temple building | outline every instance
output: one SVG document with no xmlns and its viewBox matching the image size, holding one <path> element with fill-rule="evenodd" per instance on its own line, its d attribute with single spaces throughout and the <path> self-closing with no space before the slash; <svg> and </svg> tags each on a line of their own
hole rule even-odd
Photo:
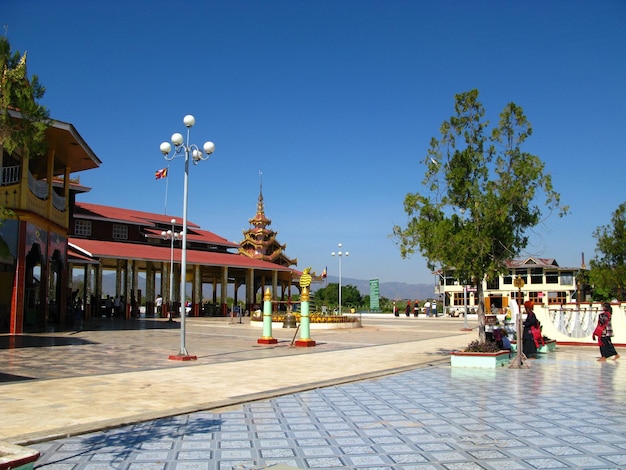
<svg viewBox="0 0 626 470">
<path fill-rule="evenodd" d="M 297 258 L 291 260 L 284 252 L 286 244 L 281 245 L 276 238 L 278 232 L 274 231 L 269 228 L 271 224 L 271 220 L 266 217 L 264 210 L 264 204 L 261 184 L 257 205 L 257 211 L 255 216 L 249 220 L 251 228 L 243 231 L 244 239 L 240 244 L 239 249 L 239 253 L 250 258 L 266 261 L 287 267 L 297 265 Z"/>
</svg>

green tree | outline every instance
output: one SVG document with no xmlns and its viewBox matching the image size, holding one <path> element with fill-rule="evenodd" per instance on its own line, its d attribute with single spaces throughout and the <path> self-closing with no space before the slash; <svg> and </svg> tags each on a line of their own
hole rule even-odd
<svg viewBox="0 0 626 470">
<path fill-rule="evenodd" d="M 0 37 L 0 144 L 9 154 L 18 149 L 31 155 L 42 155 L 45 149 L 45 131 L 49 125 L 49 111 L 37 102 L 45 95 L 45 89 L 39 82 L 37 75 L 33 75 L 29 80 L 27 73 L 26 54 L 21 55 L 18 50 L 13 54 L 7 37 Z"/>
<path fill-rule="evenodd" d="M 27 156 L 32 155 L 42 155 L 45 149 L 45 131 L 49 124 L 49 114 L 46 108 L 36 102 L 44 96 L 45 88 L 41 86 L 35 74 L 28 80 L 26 65 L 26 52 L 23 56 L 19 52 L 11 53 L 10 41 L 5 37 L 0 37 L 0 146 L 10 154 L 18 148 Z M 13 215 L 13 211 L 0 206 L 0 222 Z"/>
<path fill-rule="evenodd" d="M 601 300 L 609 300 L 616 298 L 620 301 L 624 300 L 624 288 L 626 281 L 626 202 L 620 205 L 612 215 L 611 225 L 602 226 L 596 229 L 593 234 L 597 241 L 595 256 L 590 262 L 590 281 L 594 286 L 594 292 L 596 297 Z"/>
<path fill-rule="evenodd" d="M 426 258 L 429 269 L 440 267 L 455 269 L 460 280 L 468 280 L 477 285 L 479 325 L 484 327 L 484 294 L 481 281 L 506 272 L 505 260 L 515 258 L 528 243 L 527 229 L 534 227 L 541 221 L 543 206 L 551 210 L 557 210 L 560 216 L 567 214 L 567 208 L 561 205 L 560 196 L 553 188 L 550 174 L 544 174 L 544 164 L 538 157 L 522 151 L 520 147 L 532 133 L 532 128 L 521 107 L 513 103 L 507 104 L 501 114 L 498 125 L 488 132 L 489 122 L 484 120 L 485 111 L 478 99 L 479 91 L 473 90 L 455 95 L 455 114 L 441 125 L 439 139 L 432 137 L 425 161 L 426 168 L 422 191 L 406 195 L 403 207 L 409 218 L 406 227 L 394 226 L 392 236 L 397 242 L 402 257 L 409 257 L 418 250 Z M 481 342 L 485 339 L 484 328 L 479 329 Z M 545 203 L 537 202 L 541 195 Z"/>
<path fill-rule="evenodd" d="M 339 292 L 338 287 L 339 287 L 338 283 L 329 283 L 327 287 L 321 288 L 315 291 L 316 304 L 319 308 L 323 305 L 334 307 L 338 306 L 339 302 L 338 295 Z M 355 308 L 361 305 L 361 295 L 357 287 L 350 285 L 342 285 L 342 306 L 350 306 Z"/>
</svg>

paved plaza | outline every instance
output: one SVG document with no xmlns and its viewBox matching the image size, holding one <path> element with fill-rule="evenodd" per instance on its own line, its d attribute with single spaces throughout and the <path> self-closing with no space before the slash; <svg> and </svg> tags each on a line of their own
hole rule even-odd
<svg viewBox="0 0 626 470">
<path fill-rule="evenodd" d="M 553 468 L 608 469 L 626 468 L 626 376 L 619 361 L 597 362 L 596 347 L 561 347 L 531 363 L 531 369 L 451 369 L 448 354 L 476 337 L 476 332 L 463 332 L 464 320 L 443 318 L 364 318 L 364 328 L 352 330 L 311 331 L 319 346 L 304 349 L 291 346 L 294 330 L 274 330 L 277 346 L 256 345 L 262 331 L 244 323 L 240 325 L 224 319 L 191 319 L 187 325 L 187 346 L 199 359 L 188 364 L 166 359 L 178 347 L 178 326 L 160 322 L 134 323 L 132 327 L 97 325 L 91 330 L 24 337 L 21 345 L 0 345 L 0 413 L 2 420 L 0 440 L 27 445 L 42 452 L 34 467 L 46 469 L 285 469 L 289 468 L 416 469 L 540 469 Z"/>
</svg>

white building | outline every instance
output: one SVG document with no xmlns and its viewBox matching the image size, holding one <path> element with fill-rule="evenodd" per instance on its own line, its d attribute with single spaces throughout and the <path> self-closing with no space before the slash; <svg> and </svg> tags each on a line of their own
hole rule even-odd
<svg viewBox="0 0 626 470">
<path fill-rule="evenodd" d="M 539 306 L 556 307 L 576 301 L 578 287 L 576 283 L 577 275 L 586 267 L 560 267 L 555 259 L 550 259 L 529 257 L 525 259 L 507 261 L 508 273 L 491 280 L 482 280 L 482 286 L 485 297 L 485 308 L 487 313 L 491 312 L 496 313 L 508 305 L 509 299 L 515 299 L 521 306 L 526 300 L 531 300 Z M 444 303 L 445 314 L 456 311 L 462 313 L 467 309 L 468 313 L 476 312 L 479 301 L 476 291 L 476 286 L 462 284 L 456 277 L 455 269 L 437 271 L 435 293 L 439 295 Z M 524 286 L 520 289 L 514 285 L 514 280 L 519 277 L 524 281 Z"/>
</svg>

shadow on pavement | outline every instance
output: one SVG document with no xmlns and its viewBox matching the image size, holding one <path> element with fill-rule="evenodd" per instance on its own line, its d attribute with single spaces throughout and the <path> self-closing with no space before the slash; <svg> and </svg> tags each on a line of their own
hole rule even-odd
<svg viewBox="0 0 626 470">
<path fill-rule="evenodd" d="M 0 349 L 34 348 L 39 347 L 65 346 L 91 344 L 95 344 L 94 342 L 79 338 L 74 338 L 63 336 L 31 335 L 17 335 L 13 336 L 7 335 L 2 335 L 0 338 Z"/>
<path fill-rule="evenodd" d="M 83 331 L 103 331 L 136 330 L 161 329 L 180 329 L 180 323 L 177 321 L 166 321 L 154 319 L 145 319 L 144 318 L 127 320 L 123 319 L 93 319 L 86 321 L 80 329 L 55 327 L 46 332 L 21 334 L 21 335 L 0 334 L 0 349 L 34 348 L 41 347 L 65 346 L 94 344 L 99 344 L 96 342 L 73 336 Z"/>
</svg>

